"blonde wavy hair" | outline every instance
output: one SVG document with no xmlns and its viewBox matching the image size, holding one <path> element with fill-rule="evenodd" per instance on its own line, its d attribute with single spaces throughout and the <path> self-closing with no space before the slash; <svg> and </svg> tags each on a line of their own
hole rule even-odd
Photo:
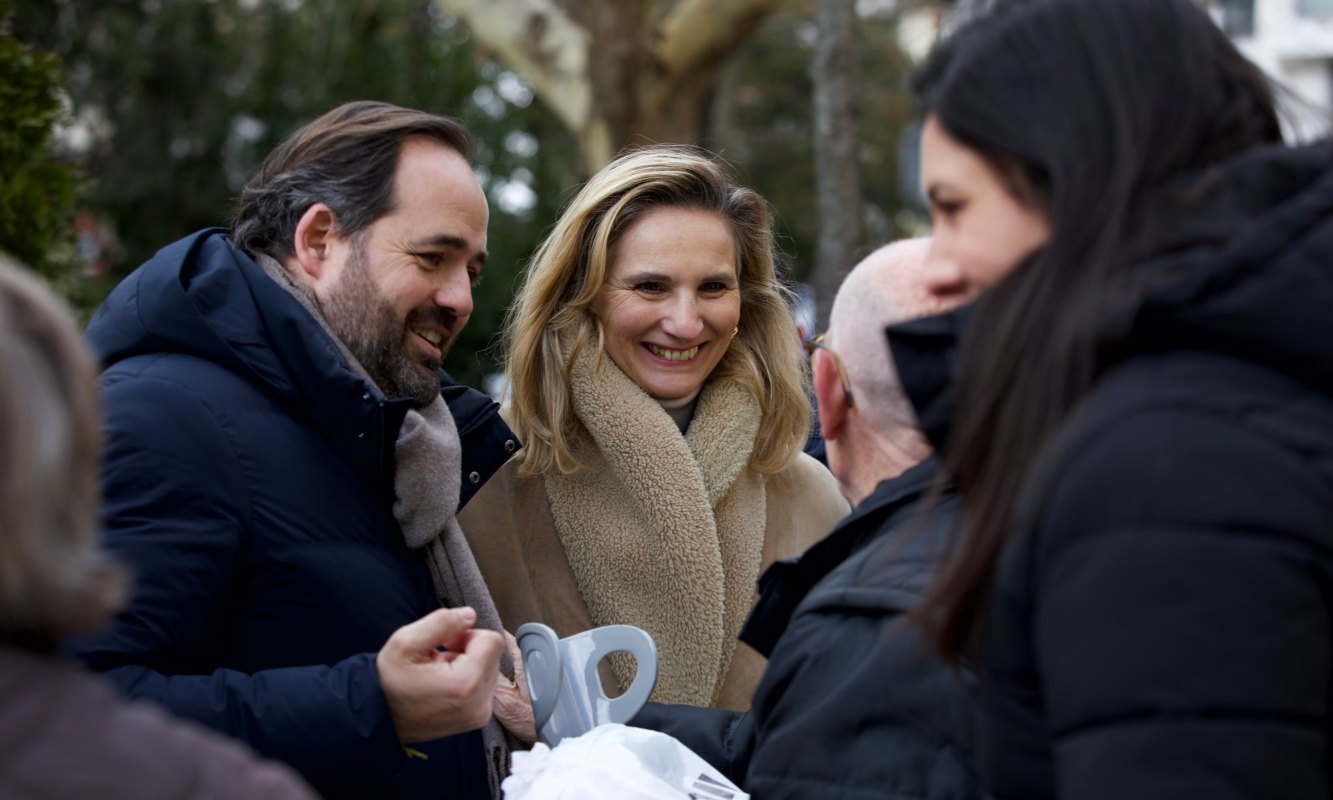
<svg viewBox="0 0 1333 800">
<path fill-rule="evenodd" d="M 99 494 L 97 468 L 101 438 L 94 368 L 68 312 L 39 281 L 17 263 L 0 254 L 0 373 L 6 377 L 0 384 L 0 641 L 37 650 L 51 650 L 68 634 L 89 630 L 103 623 L 122 601 L 125 576 L 99 553 L 94 542 Z"/>
<path fill-rule="evenodd" d="M 760 428 L 749 463 L 751 469 L 769 475 L 791 464 L 809 434 L 811 414 L 803 356 L 791 311 L 791 294 L 777 276 L 771 214 L 765 201 L 753 190 L 737 185 L 724 165 L 697 148 L 658 145 L 625 152 L 592 177 L 572 200 L 533 257 L 506 320 L 503 341 L 506 382 L 511 394 L 510 423 L 525 445 L 519 456 L 519 475 L 575 472 L 582 466 L 575 454 L 588 434 L 572 407 L 569 372 L 578 354 L 591 345 L 604 355 L 604 330 L 590 307 L 604 282 L 618 239 L 635 222 L 658 208 L 685 208 L 714 212 L 727 221 L 734 235 L 741 302 L 739 332 L 708 379 L 731 378 L 750 390 L 762 412 Z"/>
</svg>

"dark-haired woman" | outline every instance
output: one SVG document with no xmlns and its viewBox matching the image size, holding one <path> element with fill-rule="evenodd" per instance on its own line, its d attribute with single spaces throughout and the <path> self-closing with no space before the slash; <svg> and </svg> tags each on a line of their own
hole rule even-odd
<svg viewBox="0 0 1333 800">
<path fill-rule="evenodd" d="M 980 658 L 985 676 L 982 772 L 995 798 L 1314 798 L 1333 794 L 1333 243 L 1333 151 L 1328 144 L 1283 147 L 1271 89 L 1262 75 L 1189 0 L 1036 0 L 1006 5 L 963 26 L 933 54 L 915 83 L 927 111 L 922 171 L 934 214 L 934 288 L 941 293 L 983 291 L 963 331 L 955 418 L 945 462 L 965 496 L 970 528 L 921 616 L 947 655 Z"/>
</svg>

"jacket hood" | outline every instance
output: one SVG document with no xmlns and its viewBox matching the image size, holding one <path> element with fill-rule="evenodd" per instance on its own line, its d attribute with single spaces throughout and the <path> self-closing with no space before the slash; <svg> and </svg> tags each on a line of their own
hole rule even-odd
<svg viewBox="0 0 1333 800">
<path fill-rule="evenodd" d="M 1142 262 L 1140 275 L 1161 277 L 1160 283 L 1147 291 L 1127 343 L 1129 351 L 1190 347 L 1240 358 L 1282 372 L 1326 394 L 1333 394 L 1333 337 L 1328 336 L 1330 311 L 1333 307 L 1333 143 L 1326 142 L 1299 148 L 1273 147 L 1248 153 L 1219 172 L 1207 198 L 1175 213 L 1165 213 L 1156 255 Z"/>
<path fill-rule="evenodd" d="M 166 247 L 125 279 L 109 296 L 90 323 L 85 336 L 104 369 L 136 356 L 177 353 L 206 360 L 243 376 L 336 443 L 348 459 L 371 475 L 390 458 L 400 424 L 412 402 L 405 400 L 386 401 L 379 388 L 350 368 L 323 327 L 282 287 L 273 281 L 253 260 L 233 246 L 222 229 L 205 229 Z M 349 429 L 365 435 L 347 436 Z"/>
<path fill-rule="evenodd" d="M 232 246 L 222 229 L 207 229 L 169 245 L 130 275 L 110 294 L 89 325 L 86 336 L 104 368 L 131 357 L 157 353 L 178 353 L 191 355 L 246 374 L 288 401 L 308 400 L 312 381 L 325 391 L 327 378 L 345 373 L 362 389 L 366 383 L 346 367 L 335 345 L 306 311 L 244 253 Z"/>
</svg>

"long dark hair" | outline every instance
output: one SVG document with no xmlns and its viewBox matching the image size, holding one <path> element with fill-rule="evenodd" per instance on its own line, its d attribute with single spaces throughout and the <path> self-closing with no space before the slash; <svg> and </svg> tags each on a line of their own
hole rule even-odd
<svg viewBox="0 0 1333 800">
<path fill-rule="evenodd" d="M 1272 89 L 1265 77 L 1190 0 L 1032 0 L 1007 3 L 965 24 L 935 49 L 913 84 L 925 108 L 951 137 L 973 150 L 997 170 L 1016 199 L 1047 214 L 1052 233 L 1048 243 L 989 290 L 976 304 L 961 344 L 957 418 L 942 460 L 945 472 L 963 494 L 968 522 L 961 541 L 929 592 L 919 618 L 942 654 L 955 660 L 967 655 L 981 620 L 999 553 L 1014 527 L 1016 506 L 1047 440 L 1106 367 L 1107 345 L 1127 331 L 1153 277 L 1134 270 L 1169 225 L 1167 210 L 1190 202 L 1216 178 L 1217 166 L 1243 151 L 1282 140 Z"/>
</svg>

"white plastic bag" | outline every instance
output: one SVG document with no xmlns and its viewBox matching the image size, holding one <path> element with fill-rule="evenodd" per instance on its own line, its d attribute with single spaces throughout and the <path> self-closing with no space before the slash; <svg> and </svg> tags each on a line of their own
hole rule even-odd
<svg viewBox="0 0 1333 800">
<path fill-rule="evenodd" d="M 513 752 L 511 775 L 503 781 L 502 788 L 506 800 L 670 800 L 748 800 L 749 795 L 742 792 L 713 767 L 677 740 L 667 734 L 616 724 L 604 724 L 579 737 L 563 739 L 554 749 L 538 742 L 530 752 Z"/>
</svg>

